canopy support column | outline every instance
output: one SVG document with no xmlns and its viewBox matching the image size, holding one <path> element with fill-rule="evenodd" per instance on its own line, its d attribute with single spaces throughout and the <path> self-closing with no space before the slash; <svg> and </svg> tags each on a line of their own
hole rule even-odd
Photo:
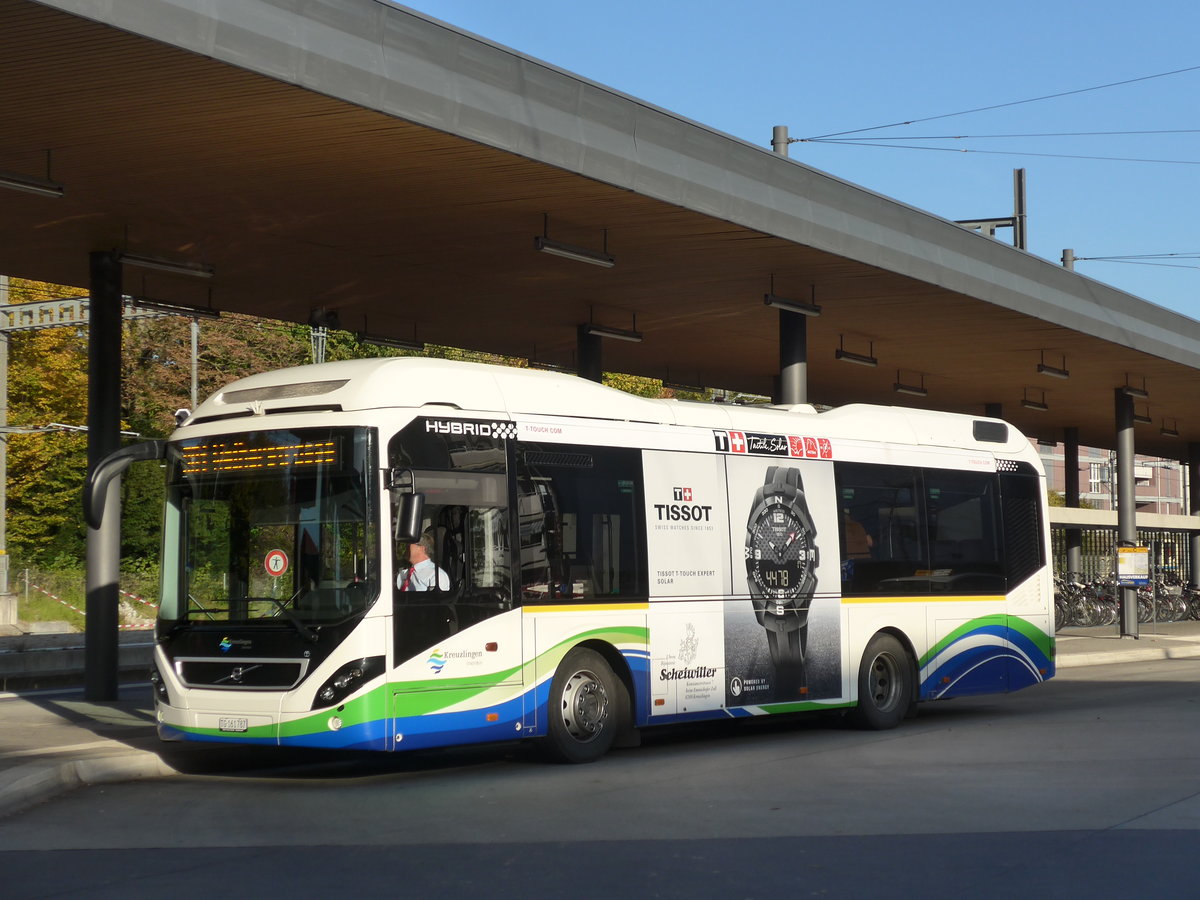
<svg viewBox="0 0 1200 900">
<path fill-rule="evenodd" d="M 1193 516 L 1200 516 L 1200 442 L 1190 442 L 1188 446 L 1187 468 L 1188 474 L 1188 513 Z M 1189 586 L 1195 589 L 1200 589 L 1200 529 L 1190 532 L 1190 561 Z"/>
<path fill-rule="evenodd" d="M 1134 399 L 1122 388 L 1116 388 L 1115 394 L 1116 451 L 1118 520 L 1117 546 L 1131 547 L 1136 545 L 1136 508 L 1134 470 L 1135 442 L 1134 437 Z M 1136 588 L 1132 585 L 1120 586 L 1121 607 L 1120 636 L 1138 638 L 1139 634 L 1137 614 Z"/>
<path fill-rule="evenodd" d="M 1066 507 L 1071 508 L 1080 508 L 1079 444 L 1079 427 L 1066 427 L 1064 431 L 1064 492 Z M 1082 530 L 1077 527 L 1067 527 L 1066 532 L 1066 565 L 1067 573 L 1082 573 Z"/>
<path fill-rule="evenodd" d="M 93 251 L 90 255 L 90 286 L 88 364 L 88 467 L 90 473 L 107 454 L 119 448 L 121 402 L 122 282 L 121 262 L 114 253 Z M 109 486 L 104 520 L 98 529 L 89 528 L 87 535 L 85 664 L 85 698 L 91 701 L 117 700 L 118 667 L 118 631 L 120 540 L 120 479 L 113 479 Z"/>
<path fill-rule="evenodd" d="M 807 380 L 807 319 L 805 315 L 784 310 L 779 311 L 779 336 L 780 370 L 777 401 L 784 405 L 802 404 L 808 402 Z"/>
<path fill-rule="evenodd" d="M 579 325 L 577 333 L 577 343 L 578 375 L 583 378 L 601 384 L 603 379 L 602 366 L 602 338 L 595 334 L 589 333 L 587 325 Z"/>
</svg>

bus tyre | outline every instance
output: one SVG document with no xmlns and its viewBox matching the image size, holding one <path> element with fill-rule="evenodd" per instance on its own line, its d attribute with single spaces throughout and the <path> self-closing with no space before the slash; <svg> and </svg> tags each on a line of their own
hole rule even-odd
<svg viewBox="0 0 1200 900">
<path fill-rule="evenodd" d="M 601 654 L 588 648 L 577 647 L 569 652 L 559 665 L 552 682 L 548 702 L 548 732 L 544 748 L 553 760 L 569 763 L 585 763 L 597 760 L 610 749 L 620 725 L 620 692 L 624 689 Z"/>
<path fill-rule="evenodd" d="M 884 730 L 896 727 L 906 717 L 914 698 L 914 686 L 913 667 L 908 654 L 896 637 L 881 633 L 875 635 L 868 644 L 860 664 L 858 679 L 858 704 L 849 717 L 856 727 L 871 730 Z"/>
</svg>

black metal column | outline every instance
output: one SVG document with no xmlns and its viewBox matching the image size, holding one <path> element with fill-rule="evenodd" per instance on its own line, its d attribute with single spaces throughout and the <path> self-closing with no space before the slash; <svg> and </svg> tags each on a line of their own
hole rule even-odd
<svg viewBox="0 0 1200 900">
<path fill-rule="evenodd" d="M 1135 444 L 1134 437 L 1134 399 L 1121 388 L 1116 388 L 1115 401 L 1117 489 L 1118 546 L 1136 546 L 1136 509 L 1134 471 Z M 1120 633 L 1122 637 L 1138 638 L 1136 587 L 1123 585 L 1120 589 L 1121 603 Z"/>
<path fill-rule="evenodd" d="M 88 464 L 90 473 L 102 458 L 119 447 L 121 400 L 122 284 L 120 263 L 114 253 L 94 252 L 90 254 L 89 340 L 88 351 Z M 107 497 L 104 523 L 100 529 L 88 529 L 87 550 L 85 660 L 85 697 L 89 700 L 117 700 L 118 672 L 118 620 L 120 537 L 119 479 L 113 479 Z"/>
<path fill-rule="evenodd" d="M 1193 516 L 1200 516 L 1200 443 L 1192 442 L 1188 446 L 1187 468 L 1188 472 L 1188 513 Z M 1195 530 L 1190 533 L 1190 563 L 1189 586 L 1195 589 L 1200 589 L 1200 530 Z"/>
<path fill-rule="evenodd" d="M 587 333 L 587 325 L 579 325 L 577 333 L 578 376 L 597 383 L 602 383 L 602 338 L 596 335 Z"/>
<path fill-rule="evenodd" d="M 1077 427 L 1066 427 L 1064 431 L 1064 492 L 1066 507 L 1076 509 L 1080 507 L 1079 462 L 1079 440 Z M 1068 526 L 1066 530 L 1066 568 L 1068 573 L 1080 573 L 1082 568 L 1082 531 L 1079 527 Z"/>
<path fill-rule="evenodd" d="M 780 368 L 778 402 L 784 405 L 808 403 L 807 382 L 807 316 L 784 310 L 779 311 L 779 340 Z"/>
</svg>

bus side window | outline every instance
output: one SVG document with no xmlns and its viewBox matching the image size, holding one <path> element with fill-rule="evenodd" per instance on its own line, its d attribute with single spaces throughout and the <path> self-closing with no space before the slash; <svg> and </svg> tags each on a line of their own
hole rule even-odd
<svg viewBox="0 0 1200 900">
<path fill-rule="evenodd" d="M 646 552 L 640 512 L 643 508 L 640 450 L 569 445 L 521 444 L 518 451 L 518 493 L 522 597 L 526 601 L 584 601 L 594 598 L 643 598 L 647 595 Z"/>
<path fill-rule="evenodd" d="M 1032 575 L 1044 566 L 1047 556 L 1041 524 L 1043 494 L 1038 477 L 1031 472 L 1027 474 L 1015 473 L 1002 473 L 999 477 L 1001 494 L 1003 501 L 1003 540 L 1006 578 L 1010 590 Z"/>
<path fill-rule="evenodd" d="M 1004 593 L 1005 587 L 1000 545 L 998 479 L 993 473 L 926 469 L 924 478 L 926 518 L 930 548 L 933 590 L 957 593 Z"/>
<path fill-rule="evenodd" d="M 846 463 L 836 463 L 835 470 L 839 508 L 839 536 L 842 559 L 842 591 L 849 595 L 925 592 L 929 590 L 927 547 L 920 521 L 919 497 L 920 471 L 909 467 Z"/>
</svg>

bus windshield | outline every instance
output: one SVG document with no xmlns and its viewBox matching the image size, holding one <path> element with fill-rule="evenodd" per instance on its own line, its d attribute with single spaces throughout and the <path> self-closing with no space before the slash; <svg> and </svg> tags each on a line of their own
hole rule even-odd
<svg viewBox="0 0 1200 900">
<path fill-rule="evenodd" d="M 182 441 L 169 447 L 168 501 L 164 526 L 164 579 L 159 617 L 170 624 L 258 623 L 293 627 L 310 637 L 309 626 L 340 622 L 364 612 L 379 595 L 376 467 L 373 432 L 364 429 L 318 428 L 262 431 Z"/>
</svg>

